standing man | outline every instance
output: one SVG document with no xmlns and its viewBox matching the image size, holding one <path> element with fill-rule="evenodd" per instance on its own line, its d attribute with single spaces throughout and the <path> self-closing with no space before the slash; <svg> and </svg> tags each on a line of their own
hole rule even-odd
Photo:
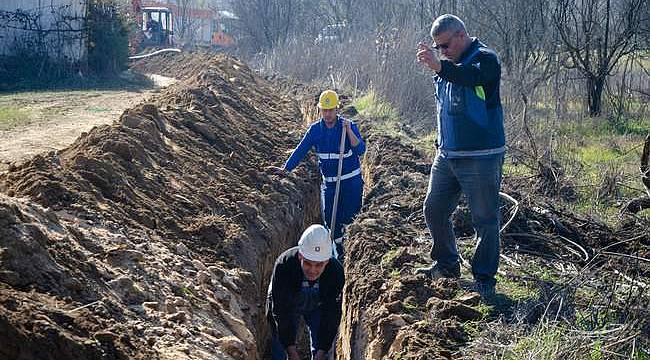
<svg viewBox="0 0 650 360">
<path fill-rule="evenodd" d="M 436 89 L 437 109 L 438 150 L 431 169 L 430 180 L 424 204 L 424 216 L 433 241 L 431 256 L 435 263 L 430 267 L 416 270 L 433 278 L 445 277 L 460 278 L 460 260 L 450 217 L 458 204 L 461 192 L 466 195 L 471 213 L 477 244 L 471 263 L 477 291 L 486 298 L 494 294 L 495 280 L 499 259 L 499 192 L 505 148 L 503 113 L 500 98 L 500 64 L 494 51 L 488 48 L 476 38 L 469 37 L 464 24 L 457 16 L 447 14 L 439 17 L 433 22 L 430 34 L 433 39 L 432 48 L 423 43 L 418 44 L 417 60 L 435 73 L 433 77 Z"/>
<path fill-rule="evenodd" d="M 272 171 L 282 174 L 292 171 L 306 155 L 311 148 L 315 148 L 322 177 L 321 192 L 321 214 L 325 223 L 333 232 L 333 236 L 338 256 L 341 260 L 344 250 L 342 229 L 344 225 L 349 224 L 361 208 L 363 185 L 359 158 L 365 151 L 365 144 L 361 137 L 357 125 L 337 114 L 339 99 L 337 93 L 332 90 L 326 90 L 321 93 L 318 104 L 321 118 L 311 125 L 299 144 L 294 150 L 282 168 L 271 166 Z M 340 184 L 340 190 L 336 215 L 335 228 L 331 229 L 331 222 L 337 178 L 341 137 L 344 128 L 346 135 Z"/>
<path fill-rule="evenodd" d="M 297 360 L 302 359 L 297 352 L 296 343 L 299 316 L 303 317 L 310 334 L 312 359 L 317 360 L 327 359 L 337 333 L 341 317 L 341 294 L 344 283 L 344 275 L 342 265 L 332 256 L 332 243 L 329 237 L 329 231 L 321 225 L 312 225 L 303 232 L 297 247 L 291 248 L 279 256 L 275 263 L 267 297 L 267 316 L 271 325 L 272 339 L 272 360 Z"/>
</svg>

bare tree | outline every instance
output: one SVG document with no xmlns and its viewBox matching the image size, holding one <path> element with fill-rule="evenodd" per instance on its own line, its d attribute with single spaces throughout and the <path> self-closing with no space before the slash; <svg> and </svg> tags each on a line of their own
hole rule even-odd
<svg viewBox="0 0 650 360">
<path fill-rule="evenodd" d="M 196 38 L 196 34 L 200 20 L 196 18 L 194 12 L 198 6 L 197 0 L 177 0 L 178 10 L 178 16 L 176 20 L 176 28 L 174 31 L 177 38 L 182 40 L 186 45 L 194 45 Z"/>
<path fill-rule="evenodd" d="M 521 110 L 521 132 L 527 136 L 535 164 L 539 163 L 539 156 L 535 138 L 530 129 L 528 115 L 529 105 L 538 87 L 546 82 L 554 73 L 557 63 L 552 19 L 548 12 L 552 0 L 542 0 L 533 2 L 525 0 L 504 0 L 497 3 L 484 4 L 480 2 L 473 4 L 469 17 L 470 22 L 476 27 L 481 35 L 487 37 L 490 45 L 497 49 L 504 69 L 504 78 L 515 93 L 520 105 L 516 107 Z"/>
<path fill-rule="evenodd" d="M 639 41 L 636 37 L 642 33 L 643 16 L 648 4 L 647 0 L 622 0 L 618 1 L 606 0 L 558 0 L 554 12 L 554 22 L 564 49 L 568 54 L 571 60 L 564 65 L 576 69 L 586 78 L 587 96 L 587 108 L 590 116 L 596 116 L 601 113 L 602 95 L 605 84 L 612 71 L 621 58 L 638 50 Z"/>
<path fill-rule="evenodd" d="M 261 49 L 270 49 L 277 45 L 284 43 L 295 30 L 296 19 L 300 17 L 304 5 L 302 1 L 296 0 L 249 0 L 247 1 L 232 1 L 231 4 L 233 10 L 239 19 L 242 33 L 248 38 L 250 47 L 257 51 Z"/>
</svg>

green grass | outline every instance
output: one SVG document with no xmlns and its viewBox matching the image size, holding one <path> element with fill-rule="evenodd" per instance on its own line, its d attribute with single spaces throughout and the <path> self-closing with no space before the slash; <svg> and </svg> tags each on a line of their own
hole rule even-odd
<svg viewBox="0 0 650 360">
<path fill-rule="evenodd" d="M 401 274 L 401 271 L 398 269 L 392 269 L 389 273 L 389 277 L 392 278 L 399 278 Z"/>
<path fill-rule="evenodd" d="M 435 146 L 435 141 L 437 137 L 437 133 L 432 131 L 428 134 L 421 137 L 415 139 L 412 143 L 416 148 L 423 152 L 428 156 L 433 157 L 436 151 Z"/>
<path fill-rule="evenodd" d="M 514 164 L 510 162 L 504 162 L 503 173 L 505 177 L 530 177 L 535 175 L 535 171 L 531 168 L 525 165 L 519 164 Z"/>
<path fill-rule="evenodd" d="M 607 147 L 597 144 L 590 144 L 583 147 L 578 148 L 577 150 L 580 161 L 588 165 L 603 164 L 617 160 L 621 155 L 620 150 Z"/>
<path fill-rule="evenodd" d="M 495 308 L 493 305 L 487 304 L 483 302 L 480 303 L 474 307 L 478 312 L 482 314 L 483 318 L 487 318 L 489 316 L 494 312 Z"/>
<path fill-rule="evenodd" d="M 519 339 L 512 349 L 504 354 L 503 359 L 509 359 L 513 360 L 518 359 L 554 359 L 558 351 L 558 348 L 562 346 L 561 342 L 563 329 L 555 326 L 549 326 L 551 327 L 546 327 L 526 337 Z M 534 354 L 534 358 L 530 356 Z"/>
<path fill-rule="evenodd" d="M 395 248 L 390 250 L 383 255 L 380 263 L 383 268 L 387 268 L 391 267 L 393 261 L 399 254 L 399 249 Z"/>
<path fill-rule="evenodd" d="M 633 135 L 644 136 L 650 133 L 650 117 L 638 118 L 628 118 L 617 121 L 609 121 L 601 117 L 587 118 L 578 121 L 571 121 L 563 123 L 557 130 L 558 135 L 576 138 L 607 139 L 617 135 Z"/>
<path fill-rule="evenodd" d="M 502 276 L 499 274 L 496 275 L 497 283 L 497 291 L 502 293 L 507 296 L 511 299 L 515 301 L 523 301 L 537 298 L 539 295 L 538 289 L 525 283 L 515 281 L 507 277 Z"/>
<path fill-rule="evenodd" d="M 18 126 L 23 125 L 29 123 L 31 114 L 30 111 L 11 106 L 0 106 L 0 130 L 8 130 Z"/>
<path fill-rule="evenodd" d="M 637 349 L 634 354 L 627 353 L 630 349 L 625 345 L 629 344 L 629 340 L 612 347 L 617 339 L 603 339 L 596 337 L 586 337 L 571 331 L 561 324 L 553 323 L 539 323 L 531 333 L 518 339 L 506 349 L 500 358 L 509 360 L 530 359 L 542 360 L 549 359 L 557 360 L 564 359 L 582 359 L 595 360 L 619 358 L 624 357 L 612 357 L 612 354 L 618 353 L 629 356 L 624 358 L 648 360 L 648 355 L 645 351 Z"/>
<path fill-rule="evenodd" d="M 480 334 L 481 330 L 481 322 L 477 321 L 465 321 L 460 324 L 463 330 L 470 338 L 474 338 L 478 336 Z"/>
<path fill-rule="evenodd" d="M 422 310 L 421 305 L 420 307 L 417 303 L 413 303 L 407 302 L 406 301 L 402 303 L 404 310 L 409 313 L 414 313 L 418 312 Z"/>
<path fill-rule="evenodd" d="M 372 128 L 374 132 L 399 139 L 402 143 L 414 146 L 431 157 L 435 152 L 434 142 L 437 135 L 434 131 L 415 138 L 410 136 L 404 129 L 404 123 L 400 117 L 399 112 L 387 102 L 382 99 L 371 89 L 367 94 L 355 100 L 353 104 L 362 116 L 369 118 L 373 121 Z"/>
<path fill-rule="evenodd" d="M 563 181 L 572 185 L 578 196 L 576 201 L 564 204 L 569 208 L 583 214 L 594 216 L 612 225 L 617 222 L 621 204 L 628 200 L 642 195 L 642 186 L 638 169 L 642 145 L 646 135 L 650 133 L 650 117 L 614 122 L 601 118 L 588 118 L 564 123 L 557 130 L 557 144 L 554 149 L 554 159 L 562 165 L 565 173 Z"/>
</svg>

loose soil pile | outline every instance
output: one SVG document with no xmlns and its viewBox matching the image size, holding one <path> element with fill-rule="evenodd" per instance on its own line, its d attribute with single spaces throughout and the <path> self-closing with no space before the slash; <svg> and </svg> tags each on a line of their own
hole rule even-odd
<svg viewBox="0 0 650 360">
<path fill-rule="evenodd" d="M 144 74 L 155 74 L 182 80 L 195 76 L 203 71 L 207 64 L 213 63 L 216 53 L 208 51 L 194 51 L 190 52 L 184 51 L 179 53 L 170 52 L 137 60 L 130 66 L 131 70 Z"/>
<path fill-rule="evenodd" d="M 239 62 L 223 56 L 187 58 L 178 68 L 193 69 L 195 74 L 165 90 L 154 101 L 126 111 L 115 124 L 97 127 L 60 152 L 40 155 L 19 166 L 13 166 L 0 179 L 0 339 L 0 359 L 257 359 L 265 347 L 264 294 L 275 255 L 294 244 L 302 227 L 318 218 L 318 191 L 313 162 L 298 169 L 291 177 L 279 179 L 264 172 L 264 166 L 280 164 L 287 155 L 282 151 L 292 147 L 299 139 L 302 117 L 296 102 L 281 94 Z"/>
</svg>

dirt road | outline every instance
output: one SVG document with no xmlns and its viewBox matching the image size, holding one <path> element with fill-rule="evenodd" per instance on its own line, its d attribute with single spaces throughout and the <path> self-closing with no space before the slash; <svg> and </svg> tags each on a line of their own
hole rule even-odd
<svg viewBox="0 0 650 360">
<path fill-rule="evenodd" d="M 156 87 L 137 89 L 86 90 L 34 92 L 28 92 L 8 94 L 0 94 L 0 109 L 13 109 L 20 112 L 21 116 L 20 123 L 13 126 L 2 126 L 0 120 L 0 171 L 6 170 L 11 162 L 21 162 L 37 154 L 54 150 L 60 150 L 71 144 L 81 133 L 86 132 L 97 125 L 110 124 L 120 116 L 124 110 L 144 101 L 159 91 L 160 87 L 167 85 L 171 82 L 166 78 L 162 83 L 155 79 Z"/>
</svg>

